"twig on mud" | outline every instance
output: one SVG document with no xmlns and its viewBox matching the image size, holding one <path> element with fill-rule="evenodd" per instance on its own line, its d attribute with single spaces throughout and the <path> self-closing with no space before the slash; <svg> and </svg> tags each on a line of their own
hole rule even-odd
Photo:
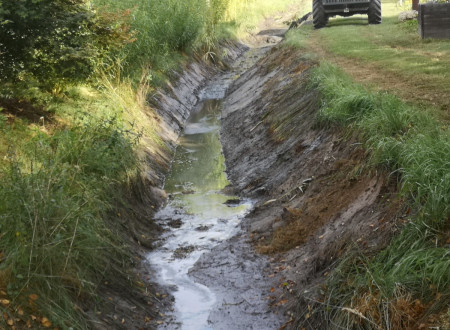
<svg viewBox="0 0 450 330">
<path fill-rule="evenodd" d="M 221 305 L 223 306 L 235 306 L 240 305 L 246 301 L 247 300 L 242 300 L 241 302 L 235 303 L 226 303 L 226 302 Z"/>
<path fill-rule="evenodd" d="M 250 133 L 251 132 L 256 129 L 259 125 L 263 123 L 263 121 L 261 121 L 257 123 L 254 127 L 250 129 Z"/>
<path fill-rule="evenodd" d="M 296 187 L 282 195 L 279 199 L 280 200 L 282 200 L 286 198 L 287 197 L 289 198 L 288 202 L 292 201 L 298 194 L 294 193 L 297 191 L 299 191 L 303 194 L 304 194 L 308 185 L 313 181 L 314 177 L 310 177 L 302 181 L 302 183 L 297 187 Z M 293 192 L 294 194 L 294 196 L 293 197 L 289 197 L 292 196 Z"/>
</svg>

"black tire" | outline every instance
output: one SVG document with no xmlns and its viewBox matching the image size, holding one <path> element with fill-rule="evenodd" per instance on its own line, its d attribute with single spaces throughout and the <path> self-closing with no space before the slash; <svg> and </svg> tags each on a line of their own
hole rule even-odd
<svg viewBox="0 0 450 330">
<path fill-rule="evenodd" d="M 371 0 L 369 5 L 368 14 L 368 23 L 371 24 L 380 24 L 382 21 L 382 19 L 381 0 Z"/>
<path fill-rule="evenodd" d="M 324 27 L 328 24 L 329 19 L 326 13 L 323 5 L 322 0 L 313 0 L 313 24 L 316 29 L 318 29 Z"/>
</svg>

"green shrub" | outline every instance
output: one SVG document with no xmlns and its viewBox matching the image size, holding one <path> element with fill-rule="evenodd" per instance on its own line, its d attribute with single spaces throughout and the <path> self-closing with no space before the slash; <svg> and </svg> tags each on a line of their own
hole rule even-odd
<svg viewBox="0 0 450 330">
<path fill-rule="evenodd" d="M 99 15 L 90 8 L 88 1 L 84 0 L 65 1 L 61 0 L 2 0 L 0 4 L 0 81 L 11 81 L 15 83 L 30 80 L 37 81 L 40 86 L 50 89 L 57 85 L 83 81 L 88 78 L 109 54 L 113 50 L 119 48 L 129 37 L 126 25 L 115 17 L 104 15 Z"/>
</svg>

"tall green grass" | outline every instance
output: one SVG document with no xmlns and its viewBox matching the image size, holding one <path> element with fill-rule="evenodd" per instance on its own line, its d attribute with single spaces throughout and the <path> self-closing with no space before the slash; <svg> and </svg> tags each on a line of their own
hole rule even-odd
<svg viewBox="0 0 450 330">
<path fill-rule="evenodd" d="M 320 308 L 328 321 L 339 327 L 361 329 L 377 327 L 390 328 L 402 328 L 414 326 L 423 313 L 417 311 L 429 309 L 430 313 L 445 310 L 450 300 L 450 252 L 445 248 L 446 240 L 444 232 L 448 230 L 450 211 L 450 129 L 444 126 L 427 110 L 405 104 L 397 98 L 386 93 L 374 93 L 353 82 L 340 70 L 330 64 L 323 64 L 312 73 L 312 85 L 320 90 L 323 97 L 323 105 L 318 115 L 320 125 L 340 125 L 362 135 L 367 149 L 371 151 L 373 163 L 399 173 L 401 178 L 401 193 L 415 211 L 415 215 L 385 250 L 370 259 L 361 254 L 353 255 L 343 261 L 328 281 L 329 302 Z"/>
<path fill-rule="evenodd" d="M 215 31 L 216 26 L 221 20 L 226 9 L 227 0 L 215 0 L 211 1 L 199 0 L 187 0 L 183 1 L 171 0 L 129 0 L 125 1 L 95 0 L 94 3 L 99 10 L 126 12 L 130 12 L 129 23 L 135 34 L 135 41 L 126 46 L 120 55 L 123 60 L 125 74 L 131 76 L 136 80 L 140 80 L 143 71 L 149 80 L 160 78 L 162 73 L 166 73 L 176 68 L 180 62 L 180 52 L 192 52 L 195 47 L 200 47 L 206 44 L 210 50 L 216 39 Z"/>
<path fill-rule="evenodd" d="M 304 14 L 311 11 L 311 2 L 302 0 L 298 1 L 292 0 L 280 0 L 276 1 L 268 0 L 228 0 L 228 4 L 226 14 L 226 20 L 229 22 L 233 22 L 236 24 L 233 32 L 240 38 L 244 38 L 250 34 L 257 32 L 258 26 L 265 18 L 271 17 L 276 20 L 282 17 L 273 14 L 286 10 L 290 5 L 292 17 Z"/>
<path fill-rule="evenodd" d="M 315 70 L 312 81 L 319 89 L 323 96 L 323 106 L 319 113 L 319 121 L 323 124 L 342 124 L 350 126 L 360 131 L 365 136 L 367 148 L 372 151 L 373 159 L 377 164 L 386 165 L 402 174 L 403 193 L 415 200 L 416 204 L 433 223 L 444 225 L 450 214 L 450 162 L 447 156 L 450 149 L 450 132 L 448 128 L 440 123 L 430 112 L 404 103 L 394 96 L 384 93 L 376 93 L 370 92 L 361 85 L 353 83 L 343 72 L 329 64 L 324 64 Z"/>
<path fill-rule="evenodd" d="M 137 137 L 128 133 L 114 118 L 95 120 L 86 115 L 79 124 L 57 131 L 52 136 L 36 131 L 32 139 L 19 145 L 11 145 L 5 160 L 0 168 L 1 183 L 0 188 L 0 250 L 4 256 L 0 266 L 1 290 L 6 292 L 8 299 L 31 313 L 34 309 L 27 300 L 30 294 L 39 296 L 35 303 L 42 315 L 52 320 L 53 324 L 62 327 L 86 328 L 83 319 L 76 311 L 75 299 L 92 297 L 105 272 L 111 271 L 111 265 L 124 259 L 125 251 L 118 237 L 109 229 L 104 220 L 118 195 L 114 193 L 115 188 L 128 179 L 138 167 L 133 148 Z M 7 136 L 15 133 L 10 127 L 2 126 L 1 133 Z M 3 308 L 4 312 L 17 317 L 11 309 Z"/>
</svg>

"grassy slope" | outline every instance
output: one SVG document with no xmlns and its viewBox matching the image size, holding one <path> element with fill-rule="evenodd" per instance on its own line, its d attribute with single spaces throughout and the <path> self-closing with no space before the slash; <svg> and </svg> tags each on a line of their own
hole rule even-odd
<svg viewBox="0 0 450 330">
<path fill-rule="evenodd" d="M 383 6 L 383 23 L 379 25 L 367 25 L 367 19 L 363 15 L 346 18 L 332 18 L 328 27 L 320 30 L 313 30 L 312 26 L 304 26 L 301 32 L 290 36 L 290 43 L 306 48 L 316 56 L 324 58 L 339 66 L 349 73 L 355 80 L 363 82 L 377 89 L 386 90 L 397 95 L 406 100 L 437 108 L 443 118 L 448 120 L 450 116 L 450 100 L 446 97 L 450 92 L 450 44 L 445 40 L 421 40 L 417 32 L 417 21 L 413 21 L 401 23 L 397 20 L 398 13 L 402 11 L 393 1 L 384 1 Z"/>
<path fill-rule="evenodd" d="M 314 72 L 313 83 L 322 92 L 324 104 L 318 118 L 323 125 L 338 125 L 360 132 L 366 139 L 366 147 L 372 151 L 372 158 L 377 166 L 384 166 L 401 174 L 401 192 L 410 202 L 415 212 L 399 236 L 394 239 L 389 247 L 378 255 L 370 258 L 360 254 L 352 254 L 341 263 L 328 282 L 327 305 L 318 308 L 328 323 L 348 328 L 369 328 L 378 327 L 400 329 L 417 326 L 421 323 L 448 324 L 448 305 L 450 301 L 450 262 L 448 248 L 448 222 L 450 215 L 450 131 L 446 123 L 448 109 L 444 105 L 438 112 L 431 102 L 424 102 L 408 104 L 385 92 L 368 91 L 367 86 L 374 90 L 378 80 L 362 79 L 367 87 L 355 83 L 351 77 L 358 78 L 352 71 L 364 66 L 380 70 L 382 74 L 395 73 L 390 86 L 381 81 L 381 88 L 391 86 L 394 90 L 397 79 L 410 81 L 410 86 L 414 86 L 416 79 L 421 82 L 426 90 L 436 91 L 438 95 L 449 95 L 450 82 L 449 41 L 422 41 L 416 35 L 414 23 L 397 23 L 394 14 L 399 11 L 392 2 L 384 2 L 384 23 L 379 26 L 369 26 L 359 18 L 331 20 L 330 27 L 315 32 L 309 26 L 288 36 L 287 45 L 304 48 L 312 57 L 320 56 L 323 61 L 321 66 Z M 328 58 L 333 64 L 343 64 L 341 70 L 326 62 Z M 342 58 L 350 59 L 353 65 L 346 65 Z"/>
</svg>

